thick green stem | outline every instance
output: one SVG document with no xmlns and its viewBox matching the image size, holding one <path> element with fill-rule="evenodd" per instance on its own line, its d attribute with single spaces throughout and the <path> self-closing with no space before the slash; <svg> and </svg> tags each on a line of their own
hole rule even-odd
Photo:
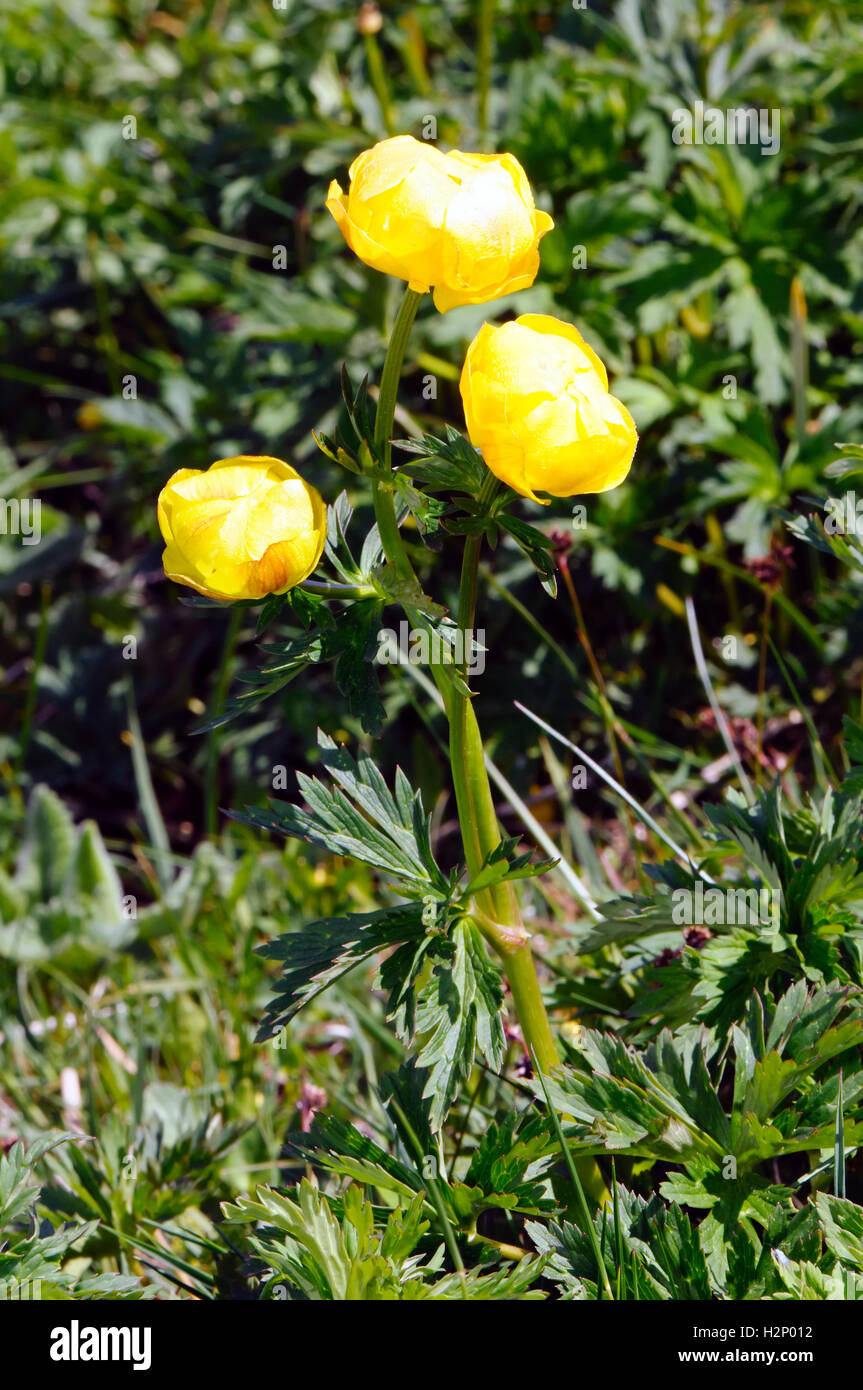
<svg viewBox="0 0 863 1390">
<path fill-rule="evenodd" d="M 537 1069 L 545 1076 L 561 1062 L 540 990 L 528 937 L 523 925 L 518 894 L 511 882 L 477 897 L 479 924 L 502 960 L 525 1042 Z M 482 740 L 472 700 L 454 690 L 449 715 L 451 763 L 466 856 L 471 874 L 477 873 L 489 852 L 499 844 L 501 837 L 486 767 Z M 458 625 L 461 630 L 467 677 L 468 643 L 475 622 L 477 585 L 482 538 L 481 534 L 466 539 L 459 595 Z M 594 1158 L 582 1157 L 574 1161 L 582 1186 L 597 1204 L 606 1203 L 610 1197 L 600 1170 Z M 497 480 L 489 472 L 478 499 L 487 508 L 498 488 Z"/>
<path fill-rule="evenodd" d="M 546 1074 L 559 1064 L 559 1057 L 537 978 L 528 936 L 523 926 L 517 894 L 511 883 L 477 895 L 477 923 L 503 963 L 525 1042 L 537 1066 Z M 432 666 L 432 673 L 442 696 L 449 723 L 452 770 L 458 813 L 469 873 L 474 876 L 502 839 L 484 760 L 482 740 L 471 697 L 459 694 L 440 669 Z M 421 296 L 407 289 L 391 337 L 381 381 L 375 424 L 375 442 L 382 461 L 388 466 L 392 460 L 390 443 L 398 387 L 407 339 Z M 399 532 L 392 486 L 385 474 L 374 481 L 374 506 L 384 554 L 399 575 L 412 584 L 417 578 Z M 481 536 L 467 538 L 457 619 L 465 642 L 474 617 Z M 601 1200 L 605 1185 L 593 1160 L 582 1160 L 584 1182 L 597 1200 Z M 497 483 L 490 477 L 481 497 L 489 502 Z M 425 620 L 406 605 L 409 620 L 425 625 Z"/>
<path fill-rule="evenodd" d="M 449 722 L 451 762 L 468 869 L 472 875 L 478 873 L 490 848 L 494 848 L 500 839 L 498 824 L 484 763 L 481 737 L 472 703 L 467 697 L 453 696 Z M 457 622 L 463 645 L 462 678 L 468 682 L 469 644 L 472 638 L 475 617 L 477 584 L 482 535 L 469 535 L 465 542 L 459 596 Z M 481 905 L 492 920 L 510 921 L 517 906 L 512 892 L 500 889 L 479 896 Z M 479 501 L 488 505 L 498 487 L 497 479 L 489 472 L 480 494 Z"/>
<path fill-rule="evenodd" d="M 514 886 L 510 882 L 477 895 L 479 924 L 503 962 L 525 1041 L 543 1073 L 559 1064 L 559 1058 L 540 991 L 527 934 L 523 926 L 519 902 Z M 485 764 L 482 739 L 471 697 L 454 691 L 449 712 L 450 752 L 455 792 L 468 869 L 472 876 L 478 873 L 489 853 L 497 847 L 502 838 Z M 469 648 L 475 619 L 477 583 L 482 534 L 469 536 L 465 542 L 457 619 L 462 638 L 464 659 L 463 678 L 468 676 Z M 497 480 L 489 473 L 478 499 L 487 506 L 498 487 Z"/>
<path fill-rule="evenodd" d="M 399 384 L 408 337 L 422 297 L 422 293 L 406 288 L 393 328 L 388 348 L 381 380 L 375 422 L 375 442 L 389 465 L 391 458 L 391 436 Z"/>
<path fill-rule="evenodd" d="M 510 953 L 500 953 L 524 1038 L 536 1066 L 545 1074 L 560 1065 L 560 1059 L 541 993 L 529 941 L 525 940 L 518 948 Z"/>
</svg>

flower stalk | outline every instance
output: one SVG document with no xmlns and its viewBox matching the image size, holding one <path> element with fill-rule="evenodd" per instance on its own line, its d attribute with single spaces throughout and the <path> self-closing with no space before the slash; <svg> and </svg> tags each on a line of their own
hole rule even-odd
<svg viewBox="0 0 863 1390">
<path fill-rule="evenodd" d="M 482 740 L 471 698 L 458 693 L 438 666 L 431 670 L 442 696 L 449 723 L 452 769 L 458 815 L 469 874 L 479 873 L 487 855 L 500 844 L 501 836 L 483 756 Z M 527 935 L 522 922 L 517 896 L 511 884 L 504 884 L 478 895 L 477 923 L 502 960 L 526 1044 L 544 1072 L 559 1064 L 559 1057 L 540 991 Z M 385 464 L 391 464 L 391 436 L 398 388 L 407 341 L 421 295 L 407 288 L 395 322 L 381 380 L 375 424 L 375 442 Z M 393 490 L 386 477 L 374 479 L 375 514 L 386 559 L 403 579 L 415 584 L 417 579 L 398 527 Z M 459 627 L 472 627 L 481 536 L 467 538 L 459 607 Z M 409 611 L 410 620 L 423 622 L 419 614 Z"/>
<path fill-rule="evenodd" d="M 542 1074 L 547 1075 L 561 1062 L 537 977 L 528 931 L 524 928 L 517 891 L 512 883 L 503 883 L 476 895 L 474 916 L 479 928 L 502 962 L 527 1050 Z M 485 764 L 483 745 L 472 697 L 456 689 L 439 666 L 431 665 L 431 671 L 442 698 L 449 725 L 451 767 L 462 840 L 469 874 L 475 876 L 502 839 Z M 391 335 L 380 385 L 374 436 L 380 458 L 388 469 L 391 465 L 391 439 L 398 389 L 406 347 L 421 295 L 408 287 L 405 292 Z M 374 480 L 375 513 L 385 557 L 403 579 L 414 585 L 418 581 L 399 530 L 392 484 L 379 473 Z M 466 538 L 459 595 L 458 620 L 466 653 L 469 632 L 473 630 L 482 534 Z M 608 1201 L 608 1192 L 596 1161 L 586 1157 L 576 1160 L 581 1183 L 596 1203 Z M 478 499 L 488 506 L 500 483 L 490 472 Z M 409 619 L 416 625 L 428 627 L 425 617 L 405 604 Z"/>
</svg>

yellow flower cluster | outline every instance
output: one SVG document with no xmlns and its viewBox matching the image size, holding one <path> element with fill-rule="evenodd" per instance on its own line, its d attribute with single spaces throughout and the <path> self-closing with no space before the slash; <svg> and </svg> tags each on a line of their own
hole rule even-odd
<svg viewBox="0 0 863 1390">
<path fill-rule="evenodd" d="M 352 251 L 369 266 L 403 280 L 415 291 L 432 292 L 435 306 L 443 313 L 457 306 L 484 303 L 532 284 L 539 268 L 539 240 L 553 225 L 550 216 L 537 208 L 524 170 L 513 155 L 447 154 L 409 136 L 397 136 L 366 150 L 351 164 L 347 193 L 333 180 L 326 204 Z M 468 434 L 490 470 L 516 492 L 539 501 L 538 492 L 560 497 L 605 491 L 618 485 L 629 472 L 638 438 L 630 413 L 610 392 L 602 361 L 574 327 L 552 317 L 529 314 L 495 328 L 486 322 L 468 349 L 460 383 Z M 159 497 L 158 521 L 165 541 L 164 566 L 167 577 L 220 600 L 252 599 L 283 592 L 304 581 L 316 567 L 323 551 L 326 523 L 323 499 L 289 464 L 275 458 L 242 456 L 218 461 L 205 471 L 182 469 L 173 475 Z"/>
</svg>

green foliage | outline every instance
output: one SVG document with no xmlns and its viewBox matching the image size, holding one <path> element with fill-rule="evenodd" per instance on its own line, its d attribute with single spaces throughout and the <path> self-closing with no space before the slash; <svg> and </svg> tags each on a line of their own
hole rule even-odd
<svg viewBox="0 0 863 1390">
<path fill-rule="evenodd" d="M 433 492 L 453 493 L 476 498 L 485 480 L 486 470 L 478 451 L 471 445 L 460 431 L 448 425 L 443 439 L 428 434 L 419 439 L 407 439 L 396 441 L 402 450 L 418 456 L 417 461 L 403 466 L 403 472 L 423 483 Z"/>
<path fill-rule="evenodd" d="M 91 821 L 76 829 L 67 808 L 49 788 L 38 785 L 30 795 L 26 827 L 13 875 L 0 872 L 0 958 L 16 963 L 52 962 L 64 970 L 81 971 L 127 947 L 137 934 L 136 924 L 130 920 L 119 879 L 96 824 Z"/>
<path fill-rule="evenodd" d="M 593 1219 L 603 1263 L 616 1270 L 614 1296 L 617 1300 L 709 1299 L 711 1292 L 708 1270 L 696 1234 L 681 1208 L 654 1195 L 649 1202 L 624 1188 L 616 1186 L 612 1218 L 606 1210 Z M 554 1282 L 567 1302 L 599 1297 L 598 1273 L 592 1243 L 586 1233 L 573 1224 L 551 1222 L 545 1226 L 532 1221 L 527 1228 L 539 1252 L 549 1257 L 544 1274 Z"/>
<path fill-rule="evenodd" d="M 773 1006 L 754 995 L 742 1026 L 733 1028 L 727 1045 L 706 1029 L 687 1030 L 674 1036 L 665 1031 L 646 1049 L 627 1047 L 611 1036 L 588 1032 L 578 1041 L 578 1062 L 547 1081 L 551 1099 L 562 1114 L 579 1122 L 567 1135 L 579 1152 L 601 1152 L 663 1160 L 671 1171 L 659 1191 L 683 1207 L 710 1213 L 699 1223 L 699 1239 L 714 1241 L 713 1260 L 725 1276 L 728 1253 L 740 1229 L 752 1238 L 755 1227 L 768 1225 L 775 1203 L 788 1204 L 793 1192 L 765 1176 L 762 1168 L 786 1155 L 832 1149 L 841 1058 L 850 1067 L 853 1080 L 844 1082 L 844 1130 L 846 1143 L 855 1148 L 863 1141 L 863 1117 L 858 1106 L 863 1079 L 858 1066 L 863 1029 L 861 1004 L 836 985 L 808 992 L 800 980 Z M 727 1090 L 730 1101 L 720 1102 L 720 1088 Z"/>
<path fill-rule="evenodd" d="M 359 963 L 389 947 L 408 946 L 409 969 L 393 979 L 393 1001 L 396 1008 L 400 1002 L 397 994 L 409 987 L 431 943 L 426 937 L 421 904 L 412 903 L 371 913 L 324 919 L 309 924 L 300 932 L 287 934 L 261 948 L 261 954 L 282 962 L 282 974 L 278 983 L 276 998 L 270 1002 L 258 1036 L 262 1040 L 275 1036 L 290 1022 L 298 1010 Z"/>
<path fill-rule="evenodd" d="M 863 983 L 863 804 L 853 771 L 839 791 L 827 790 L 820 802 L 791 808 L 784 801 L 778 783 L 747 806 L 731 802 L 706 808 L 710 823 L 701 855 L 705 874 L 720 864 L 726 875 L 722 881 L 697 876 L 670 862 L 648 869 L 655 884 L 652 894 L 609 902 L 601 906 L 602 921 L 592 928 L 583 944 L 589 953 L 612 944 L 642 958 L 653 950 L 658 953 L 683 924 L 693 925 L 692 904 L 702 901 L 702 937 L 650 977 L 661 997 L 643 996 L 632 1011 L 643 1016 L 689 1017 L 727 1026 L 742 1018 L 753 989 L 761 989 L 768 981 L 789 981 L 799 974 L 811 982 Z M 851 721 L 849 755 L 856 758 Z"/>
<path fill-rule="evenodd" d="M 0 773 L 0 1280 L 41 1279 L 43 1298 L 582 1299 L 613 1299 L 856 1300 L 861 1297 L 862 758 L 860 537 L 836 523 L 827 496 L 857 483 L 861 439 L 860 18 L 854 7 L 628 0 L 575 10 L 512 0 L 497 4 L 486 117 L 480 117 L 477 6 L 464 0 L 382 7 L 383 95 L 341 0 L 167 11 L 151 7 L 24 4 L 0 19 L 0 259 L 3 271 L 0 500 L 42 502 L 40 544 L 0 534 L 4 710 Z M 420 134 L 433 111 L 442 148 L 512 150 L 553 219 L 534 288 L 492 304 L 418 316 L 402 383 L 393 494 L 417 581 L 384 563 L 369 492 L 382 464 L 371 421 L 394 314 L 393 285 L 350 258 L 324 204 L 328 182 L 389 128 Z M 484 319 L 535 311 L 574 321 L 600 353 L 641 437 L 627 483 L 583 506 L 483 494 L 488 474 L 465 436 L 457 383 L 466 345 Z M 162 583 L 153 499 L 172 471 L 243 451 L 289 457 L 331 503 L 325 562 L 307 589 L 226 610 Z M 451 652 L 463 541 L 486 545 L 478 617 L 496 673 L 476 682 L 507 835 L 469 883 L 454 836 L 440 715 L 417 670 L 379 659 L 386 609 L 407 606 L 442 640 L 445 676 L 464 693 Z M 531 1075 L 472 897 L 519 882 L 567 1065 L 546 1081 L 573 1158 L 596 1155 L 613 1199 L 585 1225 L 543 1091 Z M 675 144 L 674 112 L 696 102 L 782 112 L 780 147 Z M 681 922 L 675 894 L 776 894 L 767 917 Z M 747 799 L 689 651 L 684 600 L 693 597 L 712 690 L 753 791 Z M 555 749 L 512 708 L 538 698 L 544 720 L 592 758 Z M 284 767 L 299 767 L 301 805 L 263 804 Z M 231 824 L 218 808 L 248 806 Z"/>
<path fill-rule="evenodd" d="M 37 1298 L 55 1301 L 93 1298 L 113 1300 L 149 1296 L 138 1279 L 119 1274 L 99 1273 L 91 1270 L 89 1261 L 80 1257 L 80 1249 L 97 1231 L 99 1221 L 69 1223 L 48 1234 L 41 1231 L 25 1236 L 24 1229 L 33 1222 L 39 1202 L 41 1188 L 33 1170 L 43 1157 L 61 1145 L 80 1142 L 78 1136 L 54 1131 L 44 1135 L 26 1148 L 18 1142 L 0 1160 L 0 1296 L 4 1300 Z"/>
<path fill-rule="evenodd" d="M 261 953 L 283 962 L 283 974 L 258 1036 L 261 1040 L 277 1035 L 302 1006 L 367 957 L 395 947 L 381 966 L 380 981 L 389 998 L 388 1012 L 405 1042 L 421 1038 L 416 1065 L 427 1072 L 425 1094 L 432 1097 L 432 1124 L 438 1129 L 472 1068 L 477 1047 L 495 1071 L 503 1060 L 502 989 L 498 970 L 491 964 L 478 929 L 453 899 L 458 873 L 446 877 L 436 863 L 430 843 L 430 819 L 400 768 L 396 772 L 395 790 L 391 793 L 373 759 L 364 753 L 357 759 L 319 732 L 320 755 L 333 786 L 299 773 L 298 782 L 308 807 L 274 807 L 266 813 L 249 809 L 238 820 L 293 837 L 370 865 L 396 882 L 400 892 L 416 900 L 369 913 L 317 921 L 264 946 Z M 464 895 L 529 871 L 527 855 L 511 858 L 514 842 L 501 845 Z"/>
<path fill-rule="evenodd" d="M 547 1122 L 537 1113 L 510 1114 L 478 1136 L 476 1146 L 459 1177 L 441 1168 L 438 1147 L 431 1125 L 433 1101 L 424 1094 L 425 1075 L 414 1066 L 384 1078 L 380 1093 L 391 1120 L 388 1148 L 331 1116 L 317 1116 L 308 1135 L 296 1134 L 291 1137 L 291 1148 L 316 1168 L 408 1198 L 433 1186 L 444 1211 L 444 1217 L 426 1192 L 426 1211 L 441 1239 L 446 1235 L 446 1220 L 473 1233 L 480 1214 L 491 1209 L 533 1214 L 555 1210 L 555 1201 L 546 1194 L 545 1177 L 555 1160 Z"/>
<path fill-rule="evenodd" d="M 435 1276 L 440 1272 L 442 1250 L 427 1258 L 414 1253 L 429 1224 L 421 1219 L 422 1202 L 418 1196 L 404 1211 L 393 1211 L 382 1230 L 375 1227 L 373 1211 L 356 1187 L 348 1187 L 341 1201 L 342 1217 L 339 1222 L 324 1196 L 304 1181 L 300 1185 L 296 1201 L 266 1189 L 258 1189 L 256 1201 L 245 1197 L 225 1207 L 226 1219 L 233 1223 L 266 1222 L 266 1227 L 249 1241 L 264 1265 L 264 1296 L 333 1301 L 496 1299 L 538 1296 L 529 1292 L 543 1263 L 529 1258 L 511 1271 Z"/>
<path fill-rule="evenodd" d="M 421 1040 L 416 1066 L 429 1069 L 424 1094 L 432 1098 L 432 1128 L 439 1128 L 451 1107 L 460 1086 L 470 1075 L 477 1047 L 493 1070 L 499 1070 L 504 1054 L 504 1032 L 500 1013 L 503 1000 L 503 993 L 499 970 L 491 963 L 477 927 L 468 918 L 456 922 L 451 936 L 439 950 L 444 959 L 434 970 L 431 980 L 420 991 L 416 1007 L 415 1029 Z"/>
<path fill-rule="evenodd" d="M 334 853 L 348 855 L 395 877 L 413 896 L 447 896 L 449 884 L 434 860 L 429 837 L 429 819 L 425 814 L 420 795 L 414 792 L 400 768 L 396 771 L 395 792 L 391 793 L 373 759 L 362 750 L 357 760 L 320 730 L 318 736 L 321 760 L 334 785 L 331 789 L 318 779 L 298 774 L 298 784 L 310 809 L 278 806 L 267 812 L 247 811 L 239 820 L 291 836 L 297 836 Z"/>
</svg>

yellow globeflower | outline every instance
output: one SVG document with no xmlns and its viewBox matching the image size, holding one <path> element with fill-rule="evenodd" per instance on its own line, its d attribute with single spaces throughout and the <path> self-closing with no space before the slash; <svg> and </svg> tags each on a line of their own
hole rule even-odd
<svg viewBox="0 0 863 1390">
<path fill-rule="evenodd" d="M 608 378 L 602 362 L 573 326 L 549 316 L 529 314 L 496 328 L 485 323 L 467 351 L 460 386 L 469 436 L 494 474 L 520 494 L 536 499 L 536 489 L 559 497 L 602 492 L 618 485 L 627 476 L 637 444 L 637 433 L 630 413 L 608 390 Z"/>
<path fill-rule="evenodd" d="M 554 224 L 546 212 L 537 211 L 525 172 L 513 155 L 464 154 L 455 150 L 446 155 L 433 146 L 405 135 L 385 140 L 359 155 L 350 168 L 348 194 L 333 180 L 326 203 L 354 254 L 371 267 L 404 280 L 416 291 L 434 290 L 434 303 L 441 313 L 462 304 L 482 303 L 533 284 L 539 265 L 538 242 Z"/>
<path fill-rule="evenodd" d="M 168 578 L 220 600 L 258 599 L 270 593 L 282 593 L 302 582 L 316 567 L 322 554 L 326 529 L 326 508 L 320 495 L 288 463 L 272 457 L 240 456 L 216 461 L 207 470 L 179 469 L 168 481 L 158 498 L 158 520 L 166 546 L 162 561 Z"/>
</svg>

